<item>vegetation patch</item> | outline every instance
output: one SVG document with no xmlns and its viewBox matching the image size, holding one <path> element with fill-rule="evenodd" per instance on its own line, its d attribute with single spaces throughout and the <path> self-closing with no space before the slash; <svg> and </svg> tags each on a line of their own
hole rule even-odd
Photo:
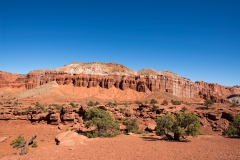
<svg viewBox="0 0 240 160">
<path fill-rule="evenodd" d="M 240 136 L 240 115 L 238 115 L 234 117 L 233 122 L 231 122 L 229 126 L 223 133 L 223 135 L 230 136 Z"/>
<path fill-rule="evenodd" d="M 23 136 L 21 135 L 20 135 L 9 144 L 14 148 L 20 148 L 25 144 L 25 140 Z"/>
<path fill-rule="evenodd" d="M 155 99 L 151 99 L 150 104 L 153 104 L 154 105 L 158 103 Z"/>
<path fill-rule="evenodd" d="M 123 123 L 126 127 L 126 131 L 127 133 L 132 132 L 133 133 L 137 133 L 137 132 L 139 128 L 139 124 L 138 126 L 137 119 L 136 118 L 132 119 L 127 118 L 125 119 L 124 119 Z"/>
<path fill-rule="evenodd" d="M 182 101 L 172 100 L 171 99 L 171 103 L 174 105 L 181 105 L 182 103 Z"/>
<path fill-rule="evenodd" d="M 78 104 L 74 104 L 72 101 L 70 104 L 72 107 L 73 108 L 77 108 L 78 106 Z"/>
<path fill-rule="evenodd" d="M 116 107 L 118 105 L 117 101 L 113 101 L 115 102 L 107 102 L 107 105 L 111 107 Z"/>
<path fill-rule="evenodd" d="M 87 103 L 87 107 L 88 105 L 90 107 L 99 105 L 100 103 L 96 101 L 97 102 L 90 101 Z"/>
<path fill-rule="evenodd" d="M 152 111 L 152 112 L 156 112 L 159 108 L 159 106 L 153 106 Z"/>
<path fill-rule="evenodd" d="M 38 102 L 37 102 L 34 104 L 36 109 L 39 110 L 41 110 L 45 112 L 45 110 L 44 105 L 43 105 Z"/>
<path fill-rule="evenodd" d="M 159 116 L 156 120 L 157 125 L 156 129 L 157 131 L 157 135 L 161 136 L 165 136 L 166 139 L 171 140 L 180 141 L 180 138 L 186 139 L 186 137 L 190 135 L 194 137 L 198 137 L 201 124 L 200 126 L 200 120 L 196 115 L 189 113 L 178 113 L 174 114 L 168 114 L 164 116 L 160 117 Z"/>
<path fill-rule="evenodd" d="M 206 99 L 204 103 L 204 107 L 205 105 L 207 109 L 210 109 L 208 108 L 214 104 L 214 102 L 210 99 Z"/>
<path fill-rule="evenodd" d="M 163 105 L 168 105 L 168 101 L 166 100 L 165 100 L 160 104 Z"/>
<path fill-rule="evenodd" d="M 32 147 L 33 148 L 37 148 L 38 146 L 37 142 L 33 142 Z"/>
<path fill-rule="evenodd" d="M 120 131 L 119 122 L 113 119 L 110 114 L 106 111 L 101 109 L 95 108 L 91 108 L 93 109 L 89 109 L 85 114 L 85 127 L 89 128 L 90 127 L 94 127 L 95 129 L 89 132 L 87 132 L 86 136 L 90 138 L 101 137 L 114 137 L 119 134 L 120 134 Z"/>
</svg>

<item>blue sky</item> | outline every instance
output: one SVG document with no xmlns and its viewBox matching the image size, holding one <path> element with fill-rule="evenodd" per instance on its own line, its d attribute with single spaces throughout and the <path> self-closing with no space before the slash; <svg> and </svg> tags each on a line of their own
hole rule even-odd
<svg viewBox="0 0 240 160">
<path fill-rule="evenodd" d="M 72 62 L 91 62 L 95 61 L 104 62 L 113 62 L 122 64 L 133 70 L 139 70 L 143 68 L 153 68 L 157 70 L 169 70 L 193 81 L 202 80 L 208 82 L 231 86 L 240 84 L 240 1 L 236 0 L 180 0 L 155 0 L 111 0 L 107 1 L 57 0 L 0 0 L 0 70 L 16 73 L 27 73 L 31 70 L 47 68 L 46 69 L 56 68 Z"/>
</svg>

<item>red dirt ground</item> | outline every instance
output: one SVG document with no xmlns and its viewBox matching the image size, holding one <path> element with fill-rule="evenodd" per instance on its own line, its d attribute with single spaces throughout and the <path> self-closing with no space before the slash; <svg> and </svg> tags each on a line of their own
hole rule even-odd
<svg viewBox="0 0 240 160">
<path fill-rule="evenodd" d="M 202 135 L 196 138 L 187 138 L 192 142 L 173 142 L 160 140 L 160 137 L 148 135 L 121 135 L 114 138 L 104 138 L 88 139 L 82 143 L 80 143 L 70 146 L 55 146 L 54 138 L 58 133 L 66 131 L 67 125 L 63 130 L 59 131 L 57 126 L 42 124 L 33 125 L 26 121 L 0 121 L 0 137 L 7 136 L 9 137 L 6 142 L 0 143 L 0 160 L 25 160 L 34 159 L 38 160 L 47 159 L 51 160 L 84 159 L 130 159 L 167 159 L 165 160 L 174 159 L 227 159 L 240 159 L 240 139 L 234 138 L 226 138 L 219 136 Z M 24 135 L 25 139 L 29 139 L 34 133 L 38 133 L 36 140 L 38 144 L 38 148 L 29 148 L 29 154 L 22 156 L 12 154 L 21 152 L 20 151 L 12 148 L 10 145 L 11 141 L 21 134 Z"/>
</svg>

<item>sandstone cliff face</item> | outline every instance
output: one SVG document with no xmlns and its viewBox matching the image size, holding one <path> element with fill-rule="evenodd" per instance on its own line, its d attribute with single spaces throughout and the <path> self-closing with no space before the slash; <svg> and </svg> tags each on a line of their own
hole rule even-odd
<svg viewBox="0 0 240 160">
<path fill-rule="evenodd" d="M 31 89 L 48 83 L 54 81 L 59 85 L 72 85 L 76 87 L 86 87 L 90 88 L 99 86 L 103 88 L 109 88 L 113 87 L 113 86 L 122 90 L 130 89 L 135 90 L 139 92 L 143 92 L 152 91 L 150 92 L 160 91 L 167 92 L 174 95 L 179 97 L 211 99 L 216 102 L 223 102 L 227 101 L 226 97 L 233 94 L 240 94 L 240 86 L 231 87 L 227 87 L 216 84 L 209 83 L 203 82 L 197 82 L 193 83 L 188 79 L 181 77 L 175 74 L 168 71 L 162 72 L 149 69 L 142 70 L 137 72 L 129 70 L 129 69 L 121 65 L 116 64 L 108 63 L 104 65 L 100 63 L 88 63 L 85 65 L 82 63 L 73 63 L 71 64 L 55 70 L 44 70 L 32 71 L 26 75 L 19 75 L 15 81 L 8 81 L 4 78 L 0 71 L 0 87 L 23 87 L 23 86 L 27 89 Z"/>
</svg>

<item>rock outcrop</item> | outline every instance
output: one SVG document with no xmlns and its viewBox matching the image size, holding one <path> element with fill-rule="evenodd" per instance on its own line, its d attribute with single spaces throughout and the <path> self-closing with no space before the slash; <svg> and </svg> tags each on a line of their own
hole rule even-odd
<svg viewBox="0 0 240 160">
<path fill-rule="evenodd" d="M 152 69 L 146 69 L 136 72 L 129 69 L 122 65 L 110 63 L 73 63 L 54 70 L 38 70 L 32 71 L 26 75 L 19 75 L 15 80 L 9 81 L 6 72 L 0 72 L 0 87 L 10 87 L 17 88 L 24 87 L 27 89 L 31 89 L 54 81 L 59 85 L 72 85 L 76 87 L 85 87 L 89 88 L 98 86 L 104 88 L 109 88 L 113 87 L 113 86 L 122 90 L 130 89 L 135 90 L 139 92 L 145 92 L 149 91 L 153 92 L 160 91 L 167 92 L 176 96 L 180 97 L 210 99 L 216 102 L 222 102 L 220 103 L 228 102 L 227 97 L 234 94 L 240 94 L 240 86 L 228 87 L 221 85 L 203 82 L 198 81 L 194 83 L 187 79 L 179 76 L 171 72 L 167 71 L 156 71 Z M 10 72 L 8 76 L 11 76 Z"/>
</svg>

